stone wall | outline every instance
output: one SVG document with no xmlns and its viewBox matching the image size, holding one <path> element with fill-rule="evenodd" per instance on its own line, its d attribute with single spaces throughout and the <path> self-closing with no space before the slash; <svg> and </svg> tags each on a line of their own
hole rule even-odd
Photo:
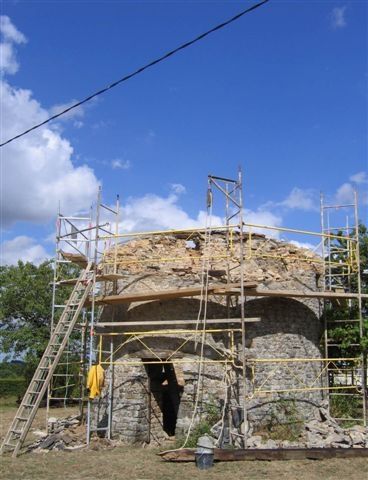
<svg viewBox="0 0 368 480">
<path fill-rule="evenodd" d="M 229 413 L 226 418 L 239 414 L 242 401 L 241 356 L 241 340 L 239 332 L 235 334 L 235 364 L 225 366 L 220 363 L 205 363 L 198 390 L 198 362 L 201 343 L 178 332 L 174 334 L 143 337 L 144 345 L 136 340 L 127 343 L 114 358 L 119 364 L 114 367 L 113 432 L 128 442 L 159 442 L 173 434 L 183 435 L 189 426 L 198 391 L 198 412 L 202 419 L 215 410 L 221 412 L 225 402 Z M 321 330 L 319 301 L 309 299 L 298 301 L 289 298 L 248 298 L 245 305 L 246 317 L 261 317 L 261 322 L 246 324 L 246 355 L 250 366 L 247 371 L 246 394 L 248 398 L 249 419 L 255 427 L 266 423 L 277 416 L 283 421 L 284 411 L 280 406 L 287 402 L 292 402 L 295 417 L 308 420 L 322 400 L 321 391 L 302 392 L 303 384 L 314 382 L 322 366 L 320 362 L 288 363 L 281 360 L 300 358 L 320 358 L 319 346 Z M 210 283 L 227 283 L 227 261 L 223 256 L 228 256 L 231 274 L 230 282 L 239 282 L 239 238 L 234 238 L 231 249 L 227 251 L 224 233 L 215 232 L 211 237 L 210 249 L 199 234 L 189 239 L 172 236 L 138 239 L 121 245 L 118 252 L 119 272 L 123 277 L 115 287 L 117 292 L 161 290 L 199 285 L 204 255 L 209 259 Z M 255 281 L 264 289 L 318 290 L 321 273 L 317 257 L 308 250 L 257 235 L 245 238 L 245 252 L 244 271 L 245 281 Z M 199 297 L 172 300 L 136 303 L 117 307 L 106 307 L 102 318 L 104 322 L 111 321 L 156 320 L 185 320 L 197 318 L 200 305 Z M 224 297 L 211 296 L 208 303 L 207 318 L 236 318 L 240 316 L 238 299 L 234 299 L 228 311 Z M 228 333 L 206 335 L 206 345 L 203 350 L 205 361 L 221 359 L 216 350 L 228 351 L 230 347 Z M 166 367 L 142 364 L 157 359 L 155 355 L 163 359 L 168 358 L 185 342 L 174 362 Z M 283 389 L 296 391 L 276 393 L 257 393 L 257 389 L 266 390 Z M 254 363 L 255 359 L 281 359 L 278 363 Z M 114 336 L 115 350 L 126 337 Z M 107 256 L 104 270 L 110 271 L 111 256 Z M 225 379 L 231 379 L 231 386 L 226 388 Z M 322 376 L 315 385 L 325 381 Z M 137 365 L 126 365 L 134 361 Z M 229 428 L 240 428 L 234 424 Z"/>
</svg>

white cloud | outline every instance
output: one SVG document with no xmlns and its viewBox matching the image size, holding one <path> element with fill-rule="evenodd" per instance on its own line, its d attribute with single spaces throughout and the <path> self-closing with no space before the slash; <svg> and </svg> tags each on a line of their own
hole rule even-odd
<svg viewBox="0 0 368 480">
<path fill-rule="evenodd" d="M 368 183 L 368 175 L 366 171 L 362 171 L 352 175 L 349 179 L 349 180 L 359 185 L 359 184 L 363 184 Z"/>
<path fill-rule="evenodd" d="M 286 199 L 277 205 L 283 206 L 290 209 L 297 209 L 307 211 L 313 211 L 318 210 L 318 206 L 316 204 L 316 195 L 314 190 L 310 189 L 301 189 L 297 187 L 294 187 Z"/>
<path fill-rule="evenodd" d="M 7 73 L 12 74 L 16 73 L 19 69 L 19 65 L 16 59 L 15 52 L 12 44 L 8 43 L 0 43 L 0 68 L 1 74 Z"/>
<path fill-rule="evenodd" d="M 255 224 L 263 226 L 276 227 L 281 226 L 282 222 L 281 216 L 275 214 L 270 211 L 261 208 L 255 211 L 245 209 L 243 213 L 244 217 L 243 219 L 246 224 Z M 269 237 L 279 238 L 280 234 L 277 230 L 268 229 L 260 227 L 251 227 L 252 232 L 264 234 Z"/>
<path fill-rule="evenodd" d="M 315 245 L 308 242 L 302 242 L 294 240 L 289 241 L 289 243 L 293 245 L 294 245 L 299 248 L 304 248 L 312 251 L 318 254 L 321 254 L 321 244 L 319 244 Z"/>
<path fill-rule="evenodd" d="M 201 210 L 194 216 L 190 216 L 178 203 L 180 194 L 183 193 L 184 186 L 180 185 L 179 191 L 172 193 L 166 197 L 162 197 L 154 194 L 148 194 L 141 197 L 131 198 L 121 207 L 121 216 L 122 220 L 119 230 L 122 232 L 135 232 L 153 230 L 191 228 L 200 228 L 208 226 L 215 227 L 224 225 L 224 219 L 216 215 L 212 215 L 209 219 L 205 210 Z M 269 236 L 278 237 L 278 231 L 261 228 L 264 226 L 280 226 L 282 222 L 282 218 L 267 210 L 259 209 L 255 211 L 244 209 L 244 223 L 261 225 L 258 227 L 252 227 L 252 232 L 263 233 Z M 233 219 L 235 224 L 237 219 Z"/>
<path fill-rule="evenodd" d="M 21 221 L 29 221 L 42 222 L 47 221 L 54 217 L 60 200 L 63 213 L 74 213 L 87 209 L 95 197 L 99 185 L 92 169 L 85 165 L 76 168 L 73 163 L 73 148 L 69 141 L 60 134 L 54 127 L 41 127 L 33 132 L 1 148 L 1 217 L 3 225 L 9 225 Z M 1 113 L 2 120 L 1 141 L 4 141 L 35 124 L 39 123 L 46 119 L 49 114 L 34 97 L 30 90 L 12 87 L 5 79 L 1 79 Z"/>
<path fill-rule="evenodd" d="M 185 194 L 186 192 L 186 187 L 179 183 L 174 183 L 169 185 L 173 193 L 180 195 L 181 194 Z"/>
<path fill-rule="evenodd" d="M 1 256 L 0 261 L 1 265 L 11 265 L 16 264 L 20 259 L 24 262 L 31 262 L 35 264 L 39 264 L 46 260 L 50 257 L 42 245 L 37 244 L 36 240 L 27 236 L 17 236 L 11 240 L 5 241 L 0 245 Z"/>
<path fill-rule="evenodd" d="M 352 184 L 347 182 L 343 184 L 337 189 L 335 196 L 335 200 L 337 204 L 349 204 L 353 202 L 354 200 L 354 188 Z"/>
<path fill-rule="evenodd" d="M 354 192 L 357 191 L 358 203 L 361 207 L 368 204 L 368 194 L 366 190 L 362 190 L 358 191 L 351 183 L 343 183 L 337 190 L 334 198 L 334 202 L 339 205 L 342 204 L 352 204 L 354 201 Z"/>
<path fill-rule="evenodd" d="M 85 109 L 81 106 L 74 108 L 57 119 L 58 122 L 64 122 L 72 120 L 74 128 L 81 128 L 84 124 L 82 120 L 85 114 Z M 73 105 L 77 103 L 77 100 L 70 100 L 72 101 L 62 104 L 57 104 L 53 106 L 48 110 L 51 116 L 58 114 L 63 111 L 69 108 Z"/>
<path fill-rule="evenodd" d="M 19 31 L 17 29 L 12 23 L 9 17 L 5 15 L 1 15 L 0 18 L 0 32 L 6 42 L 7 41 L 17 43 L 17 44 L 26 42 L 26 37 Z"/>
<path fill-rule="evenodd" d="M 267 209 L 278 207 L 281 207 L 285 209 L 292 210 L 317 211 L 319 207 L 317 200 L 317 195 L 314 189 L 303 189 L 296 187 L 294 187 L 286 198 L 282 201 L 278 202 L 270 201 L 264 204 L 262 208 Z"/>
<path fill-rule="evenodd" d="M 14 44 L 20 44 L 26 42 L 26 37 L 20 32 L 16 28 L 12 23 L 9 17 L 1 14 L 0 19 L 0 33 L 2 37 L 0 45 L 0 70 L 2 75 L 7 74 L 13 74 L 17 72 L 19 68 L 19 65 L 16 58 L 16 54 Z"/>
<path fill-rule="evenodd" d="M 166 197 L 162 197 L 153 194 L 149 194 L 136 198 L 130 198 L 122 208 L 122 212 L 121 216 L 123 220 L 121 224 L 121 230 L 126 232 L 169 229 L 192 228 L 205 226 L 206 220 L 206 212 L 200 211 L 195 218 L 191 218 L 178 203 L 178 195 L 173 193 Z M 211 226 L 218 226 L 223 224 L 223 220 L 217 216 L 212 216 Z"/>
<path fill-rule="evenodd" d="M 366 172 L 362 171 L 352 175 L 349 178 L 350 182 L 346 182 L 341 185 L 337 190 L 333 198 L 333 202 L 337 204 L 352 204 L 354 201 L 354 193 L 357 192 L 358 204 L 360 207 L 368 205 L 368 194 L 367 190 L 368 176 Z"/>
<path fill-rule="evenodd" d="M 131 163 L 129 160 L 115 159 L 110 162 L 112 169 L 118 169 L 127 170 L 131 167 Z"/>
<path fill-rule="evenodd" d="M 343 28 L 346 26 L 346 19 L 345 15 L 346 11 L 346 6 L 341 6 L 343 7 L 334 7 L 331 12 L 330 17 L 331 25 L 334 29 Z"/>
</svg>

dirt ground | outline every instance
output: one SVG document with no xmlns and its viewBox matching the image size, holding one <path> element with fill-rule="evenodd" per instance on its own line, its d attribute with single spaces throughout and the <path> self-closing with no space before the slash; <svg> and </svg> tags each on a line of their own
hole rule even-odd
<svg viewBox="0 0 368 480">
<path fill-rule="evenodd" d="M 158 449 L 125 447 L 118 447 L 97 451 L 84 449 L 80 451 L 68 452 L 29 453 L 14 459 L 7 455 L 0 457 L 1 466 L 0 475 L 1 480 L 37 479 L 70 480 L 100 479 L 111 480 L 123 479 L 132 480 L 172 480 L 178 479 L 182 480 L 194 478 L 230 480 L 241 478 L 252 480 L 266 479 L 271 480 L 281 479 L 288 480 L 327 480 L 339 478 L 347 478 L 351 480 L 368 480 L 368 459 L 355 459 L 351 460 L 339 459 L 320 461 L 248 462 L 230 462 L 216 463 L 212 469 L 207 471 L 199 471 L 193 463 L 179 464 L 163 462 L 156 454 Z M 2 439 L 9 424 L 16 410 L 14 406 L 1 403 L 0 408 L 0 435 Z M 34 428 L 43 428 L 45 420 L 45 410 L 41 408 L 37 415 Z M 63 409 L 52 410 L 52 415 L 56 417 L 63 417 L 75 412 L 72 408 Z"/>
</svg>

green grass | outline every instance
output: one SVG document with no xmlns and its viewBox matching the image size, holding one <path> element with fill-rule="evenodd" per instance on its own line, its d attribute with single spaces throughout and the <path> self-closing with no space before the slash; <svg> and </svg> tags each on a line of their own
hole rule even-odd
<svg viewBox="0 0 368 480">
<path fill-rule="evenodd" d="M 172 480 L 177 478 L 181 480 L 189 479 L 224 480 L 244 479 L 251 480 L 319 480 L 336 480 L 336 478 L 347 478 L 351 480 L 366 480 L 366 470 L 367 460 L 363 458 L 347 459 L 334 459 L 319 461 L 283 461 L 265 462 L 261 461 L 245 462 L 219 462 L 209 471 L 199 471 L 193 462 L 187 463 L 173 463 L 165 462 L 157 456 L 158 449 L 127 446 L 98 450 L 90 450 L 86 449 L 72 452 L 52 452 L 37 454 L 33 453 L 25 454 L 15 459 L 8 455 L 0 458 L 1 465 L 0 472 L 0 480 L 85 480 L 118 480 L 122 479 L 137 480 Z M 16 411 L 16 406 L 10 406 L 16 399 L 1 399 L 0 410 L 0 432 L 3 437 Z M 45 420 L 45 409 L 38 410 L 33 428 L 43 428 Z M 73 410 L 70 408 L 54 410 L 61 416 L 68 416 Z"/>
<path fill-rule="evenodd" d="M 0 410 L 9 409 L 14 409 L 18 407 L 17 401 L 17 397 L 15 396 L 8 396 L 6 397 L 0 397 Z"/>
</svg>

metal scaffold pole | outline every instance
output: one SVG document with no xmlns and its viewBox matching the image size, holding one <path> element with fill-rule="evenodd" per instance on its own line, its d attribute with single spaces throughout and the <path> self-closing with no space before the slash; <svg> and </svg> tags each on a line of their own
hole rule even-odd
<svg viewBox="0 0 368 480">
<path fill-rule="evenodd" d="M 240 267 L 240 306 L 242 338 L 241 344 L 242 352 L 241 351 L 242 359 L 242 369 L 243 391 L 243 404 L 244 430 L 243 435 L 244 449 L 247 445 L 248 427 L 247 391 L 247 378 L 246 373 L 247 365 L 245 349 L 246 336 L 245 325 L 245 307 L 244 284 L 244 240 L 243 236 L 244 232 L 243 211 L 242 173 L 241 168 L 239 168 L 238 179 L 239 216 L 239 221 L 240 249 L 239 253 Z"/>
<path fill-rule="evenodd" d="M 243 181 L 241 168 L 239 167 L 238 172 L 238 176 L 236 180 L 221 177 L 209 176 L 210 182 L 225 196 L 225 211 L 226 215 L 225 220 L 226 231 L 227 265 L 227 284 L 230 285 L 230 270 L 229 266 L 230 246 L 232 242 L 233 228 L 230 223 L 235 218 L 237 219 L 236 226 L 239 236 L 239 250 L 238 254 L 239 272 L 239 281 L 240 293 L 239 298 L 240 312 L 241 334 L 240 355 L 242 367 L 242 392 L 241 407 L 243 414 L 243 428 L 242 437 L 244 449 L 247 445 L 248 425 L 247 384 L 247 363 L 245 349 L 246 336 L 245 323 L 245 301 L 244 288 L 245 284 L 244 279 L 244 226 L 246 225 L 244 221 L 243 198 Z M 230 296 L 227 297 L 227 309 L 229 315 Z"/>
<path fill-rule="evenodd" d="M 356 410 L 361 410 L 360 418 L 351 418 L 367 425 L 367 352 L 361 342 L 365 332 L 364 327 L 360 259 L 359 230 L 358 203 L 357 193 L 355 191 L 353 203 L 341 205 L 326 205 L 322 193 L 320 204 L 321 208 L 322 250 L 324 290 L 332 293 L 341 291 L 352 294 L 352 298 L 347 301 L 346 311 L 332 306 L 332 300 L 325 299 L 323 312 L 324 326 L 324 338 L 325 358 L 341 357 L 340 364 L 346 368 L 342 340 L 334 340 L 334 330 L 337 324 L 342 328 L 358 324 L 358 337 L 356 343 L 349 344 L 356 357 L 348 361 L 353 365 L 352 386 L 356 389 L 350 391 L 351 398 L 360 398 L 363 404 Z M 333 373 L 328 377 L 329 387 L 328 394 L 330 409 L 334 398 L 348 395 L 342 388 L 335 384 L 335 379 Z M 346 213 L 345 226 L 342 226 L 342 217 Z M 337 217 L 337 227 L 332 223 L 333 217 Z M 349 215 L 352 220 L 352 225 L 349 220 Z M 335 418 L 340 421 L 344 418 Z"/>
<path fill-rule="evenodd" d="M 93 365 L 94 351 L 94 334 L 95 312 L 95 307 L 96 273 L 98 258 L 99 234 L 100 211 L 101 197 L 101 185 L 98 191 L 96 208 L 95 231 L 93 262 L 92 290 L 90 317 L 89 340 L 90 340 L 89 347 L 89 371 Z M 91 432 L 91 401 L 92 400 L 88 399 L 87 414 L 87 444 L 91 443 L 90 442 Z"/>
<path fill-rule="evenodd" d="M 356 242 L 356 249 L 355 256 L 356 254 L 357 276 L 358 309 L 359 321 L 359 330 L 360 340 L 362 339 L 365 333 L 365 328 L 363 315 L 362 294 L 361 276 L 360 259 L 359 225 L 358 206 L 358 199 L 357 192 L 354 190 L 354 223 Z M 363 413 L 364 425 L 367 426 L 368 421 L 367 417 L 368 411 L 367 384 L 367 350 L 365 346 L 362 346 L 362 389 Z"/>
</svg>

